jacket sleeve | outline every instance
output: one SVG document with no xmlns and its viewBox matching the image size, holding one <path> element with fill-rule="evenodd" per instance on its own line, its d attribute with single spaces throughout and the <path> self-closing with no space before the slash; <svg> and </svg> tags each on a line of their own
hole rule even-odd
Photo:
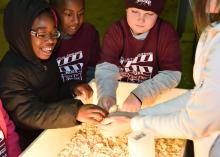
<svg viewBox="0 0 220 157">
<path fill-rule="evenodd" d="M 98 99 L 99 99 L 104 96 L 110 96 L 116 98 L 116 90 L 118 86 L 119 72 L 119 70 L 117 66 L 113 64 L 106 62 L 99 64 L 96 66 L 95 77 L 97 87 L 97 91 Z"/>
<path fill-rule="evenodd" d="M 132 91 L 132 93 L 133 93 L 143 102 L 144 99 L 151 99 L 149 98 L 155 97 L 170 89 L 175 88 L 179 83 L 181 79 L 181 72 L 177 71 L 173 71 L 165 70 L 166 71 L 161 71 L 155 76 L 152 79 L 146 80 L 140 84 L 139 84 L 137 88 Z"/>
<path fill-rule="evenodd" d="M 12 121 L 10 120 L 8 115 L 4 109 L 2 105 L 0 105 L 0 107 L 2 114 L 3 115 L 6 127 L 7 133 L 6 137 L 7 141 L 6 140 L 7 146 L 7 153 L 9 157 L 17 157 L 21 152 L 21 150 L 19 144 L 19 139 L 18 135 L 15 131 L 15 127 Z"/>
<path fill-rule="evenodd" d="M 55 101 L 50 103 L 48 102 L 41 101 L 38 95 L 33 90 L 25 79 L 23 75 L 18 70 L 14 70 L 4 75 L 8 76 L 4 80 L 0 85 L 1 97 L 5 106 L 12 116 L 15 123 L 24 127 L 40 129 L 49 129 L 54 128 L 71 127 L 77 123 L 76 118 L 79 106 L 83 105 L 80 101 L 72 99 L 64 99 L 60 101 Z"/>
<path fill-rule="evenodd" d="M 189 99 L 191 95 L 191 91 L 189 89 L 188 91 L 181 95 L 173 99 L 167 101 L 163 103 L 155 105 L 156 106 L 147 107 L 143 109 L 142 108 L 139 112 L 139 115 L 143 116 L 148 115 L 158 115 L 167 114 L 180 111 L 180 110 L 186 106 L 186 103 Z"/>
<path fill-rule="evenodd" d="M 205 46 L 206 49 L 203 48 L 203 55 L 200 63 L 196 63 L 198 69 L 195 70 L 200 71 L 200 80 L 192 91 L 191 95 L 187 101 L 185 101 L 185 107 L 170 113 L 158 115 L 153 115 L 147 114 L 136 117 L 131 121 L 131 125 L 134 130 L 139 129 L 143 129 L 152 130 L 156 136 L 161 137 L 171 137 L 191 139 L 197 139 L 202 137 L 207 136 L 216 131 L 219 130 L 220 126 L 219 120 L 220 118 L 219 110 L 220 104 L 220 88 L 218 88 L 220 83 L 219 63 L 220 53 L 219 54 L 220 46 L 218 43 L 220 42 L 220 36 L 212 41 L 210 41 L 209 46 Z M 172 105 L 178 105 L 178 102 Z M 172 104 L 172 101 L 168 102 Z M 166 110 L 165 106 L 163 110 Z"/>
</svg>

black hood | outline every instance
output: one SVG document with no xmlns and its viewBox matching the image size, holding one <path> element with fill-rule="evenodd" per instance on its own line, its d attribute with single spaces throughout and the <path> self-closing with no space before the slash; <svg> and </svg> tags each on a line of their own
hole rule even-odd
<svg viewBox="0 0 220 157">
<path fill-rule="evenodd" d="M 10 0 L 5 10 L 4 15 L 4 31 L 6 39 L 7 40 L 9 44 L 10 50 L 17 54 L 22 56 L 28 60 L 34 63 L 39 62 L 39 61 L 35 55 L 33 49 L 32 50 L 31 38 L 30 33 L 32 24 L 34 20 L 39 14 L 41 12 L 46 9 L 50 8 L 49 4 L 43 0 Z"/>
</svg>

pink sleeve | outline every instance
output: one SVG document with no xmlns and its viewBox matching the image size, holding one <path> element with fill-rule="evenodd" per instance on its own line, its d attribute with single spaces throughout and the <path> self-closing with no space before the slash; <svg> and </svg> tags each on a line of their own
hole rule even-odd
<svg viewBox="0 0 220 157">
<path fill-rule="evenodd" d="M 18 135 L 15 131 L 15 127 L 12 121 L 10 120 L 8 115 L 2 106 L 1 102 L 0 104 L 0 107 L 2 114 L 4 118 L 7 131 L 7 136 L 6 138 L 8 157 L 18 157 L 18 156 L 21 152 L 21 150 L 19 144 L 19 139 Z"/>
</svg>

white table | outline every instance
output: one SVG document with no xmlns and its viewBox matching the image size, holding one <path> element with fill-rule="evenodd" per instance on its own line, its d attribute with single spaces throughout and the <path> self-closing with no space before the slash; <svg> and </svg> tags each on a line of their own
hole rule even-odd
<svg viewBox="0 0 220 157">
<path fill-rule="evenodd" d="M 66 144 L 71 138 L 74 127 L 70 127 L 72 128 L 56 129 L 48 129 L 42 132 L 37 139 L 35 139 L 30 146 L 26 148 L 26 150 L 19 156 L 22 157 L 56 157 L 59 152 L 64 148 Z M 175 88 L 149 101 L 144 101 L 144 105 L 152 105 L 163 102 L 178 96 L 182 94 L 187 91 L 185 89 L 181 89 Z M 120 82 L 117 91 L 117 105 L 121 105 L 125 99 L 134 88 L 137 87 L 137 84 L 127 83 Z M 91 100 L 95 105 L 97 102 L 97 95 L 95 83 L 94 81 L 91 81 L 90 85 L 91 85 L 94 91 L 93 99 Z"/>
</svg>

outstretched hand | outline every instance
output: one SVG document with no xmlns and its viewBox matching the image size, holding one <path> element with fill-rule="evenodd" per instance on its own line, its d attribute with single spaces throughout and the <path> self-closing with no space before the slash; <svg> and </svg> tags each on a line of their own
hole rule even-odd
<svg viewBox="0 0 220 157">
<path fill-rule="evenodd" d="M 105 137 L 115 137 L 119 136 L 124 135 L 131 132 L 132 131 L 131 129 L 130 122 L 130 118 L 125 116 L 113 116 L 111 117 L 105 118 L 101 123 L 99 126 L 101 134 Z"/>
<path fill-rule="evenodd" d="M 88 104 L 89 105 L 85 105 L 81 106 L 76 117 L 76 118 L 78 121 L 90 124 L 94 124 L 94 125 L 98 124 L 106 117 L 108 113 L 103 109 L 100 107 L 96 105 Z"/>
</svg>

